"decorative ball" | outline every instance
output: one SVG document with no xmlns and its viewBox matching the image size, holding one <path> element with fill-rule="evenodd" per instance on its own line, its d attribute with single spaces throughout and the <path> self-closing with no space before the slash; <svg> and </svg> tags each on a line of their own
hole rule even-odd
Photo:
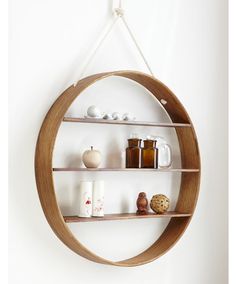
<svg viewBox="0 0 236 284">
<path fill-rule="evenodd" d="M 124 113 L 122 119 L 126 121 L 132 121 L 136 119 L 137 118 L 133 117 L 130 113 Z"/>
<path fill-rule="evenodd" d="M 161 214 L 168 210 L 170 202 L 169 198 L 162 194 L 157 194 L 152 197 L 150 204 L 151 209 L 158 214 Z"/>
<path fill-rule="evenodd" d="M 99 108 L 93 105 L 91 106 L 87 109 L 87 115 L 90 117 L 96 118 L 100 118 L 101 116 L 101 112 Z"/>
<path fill-rule="evenodd" d="M 103 115 L 103 119 L 110 120 L 114 119 L 113 118 L 111 114 L 110 113 L 106 113 Z"/>
<path fill-rule="evenodd" d="M 112 114 L 112 118 L 115 120 L 121 120 L 121 114 L 117 112 L 113 112 Z"/>
</svg>

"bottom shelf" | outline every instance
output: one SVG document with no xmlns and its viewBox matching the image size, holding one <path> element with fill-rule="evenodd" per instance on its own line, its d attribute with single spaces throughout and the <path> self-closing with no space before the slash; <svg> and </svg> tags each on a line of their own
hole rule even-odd
<svg viewBox="0 0 236 284">
<path fill-rule="evenodd" d="M 162 214 L 150 213 L 146 215 L 138 215 L 135 213 L 121 213 L 111 214 L 107 214 L 106 213 L 104 217 L 88 217 L 68 216 L 64 216 L 64 219 L 66 223 L 85 222 L 107 221 L 118 220 L 138 219 L 160 218 L 185 217 L 189 217 L 193 214 L 189 213 L 182 213 L 174 211 L 169 211 Z"/>
</svg>

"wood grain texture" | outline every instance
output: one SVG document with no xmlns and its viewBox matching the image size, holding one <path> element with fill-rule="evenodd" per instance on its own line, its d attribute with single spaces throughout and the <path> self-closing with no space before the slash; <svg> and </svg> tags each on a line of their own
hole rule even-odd
<svg viewBox="0 0 236 284">
<path fill-rule="evenodd" d="M 200 158 L 197 140 L 194 128 L 188 115 L 184 108 L 175 95 L 162 83 L 153 77 L 143 73 L 134 71 L 116 71 L 92 75 L 80 80 L 76 86 L 71 86 L 61 94 L 49 110 L 43 122 L 37 141 L 35 157 L 35 171 L 37 187 L 39 196 L 43 210 L 48 222 L 55 233 L 61 241 L 76 253 L 88 259 L 99 263 L 120 266 L 135 266 L 147 263 L 156 259 L 168 251 L 177 241 L 182 236 L 192 217 L 180 218 L 172 218 L 162 234 L 153 245 L 135 257 L 121 261 L 115 262 L 108 260 L 96 255 L 81 244 L 74 236 L 65 222 L 58 205 L 54 188 L 52 158 L 55 141 L 59 127 L 64 118 L 66 112 L 75 99 L 88 87 L 97 81 L 112 76 L 121 76 L 135 81 L 148 89 L 156 98 L 159 103 L 163 98 L 167 103 L 163 107 L 173 123 L 190 124 L 192 127 L 179 127 L 175 129 L 178 137 L 180 147 L 182 163 L 182 168 L 191 169 L 199 169 L 198 173 L 182 173 L 181 187 L 179 196 L 175 211 L 180 212 L 184 212 L 192 215 L 194 211 L 199 193 L 200 173 Z"/>
<path fill-rule="evenodd" d="M 88 222 L 94 222 L 109 221 L 120 220 L 139 219 L 144 219 L 163 218 L 178 218 L 189 217 L 192 215 L 189 213 L 182 213 L 173 211 L 169 211 L 162 214 L 150 213 L 150 212 L 146 215 L 138 215 L 135 213 L 125 213 L 109 214 L 105 214 L 104 217 L 88 217 L 68 216 L 64 216 L 64 219 L 66 223 Z"/>
</svg>

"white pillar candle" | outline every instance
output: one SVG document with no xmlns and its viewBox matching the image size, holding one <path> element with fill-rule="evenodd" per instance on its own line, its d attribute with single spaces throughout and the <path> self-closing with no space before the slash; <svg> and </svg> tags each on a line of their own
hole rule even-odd
<svg viewBox="0 0 236 284">
<path fill-rule="evenodd" d="M 94 181 L 93 184 L 93 191 L 92 208 L 92 216 L 99 217 L 105 216 L 104 215 L 104 181 L 102 180 L 98 181 Z"/>
<path fill-rule="evenodd" d="M 79 217 L 91 217 L 92 213 L 92 191 L 93 183 L 89 181 L 82 181 L 80 182 L 79 193 Z"/>
</svg>

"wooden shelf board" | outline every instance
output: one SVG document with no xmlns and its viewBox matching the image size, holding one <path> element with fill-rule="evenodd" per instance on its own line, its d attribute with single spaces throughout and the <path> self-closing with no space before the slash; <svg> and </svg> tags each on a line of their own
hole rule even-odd
<svg viewBox="0 0 236 284">
<path fill-rule="evenodd" d="M 84 118 L 68 117 L 64 117 L 63 121 L 66 122 L 70 122 L 89 123 L 103 124 L 122 125 L 128 125 L 141 126 L 160 127 L 191 127 L 191 124 L 185 123 L 165 123 L 151 122 L 137 121 L 133 121 L 113 120 L 98 119 L 88 118 Z"/>
<path fill-rule="evenodd" d="M 193 214 L 189 213 L 181 213 L 173 211 L 170 211 L 163 214 L 148 213 L 147 215 L 136 215 L 136 213 L 129 213 L 111 214 L 107 214 L 103 217 L 88 217 L 68 216 L 64 216 L 64 219 L 66 223 L 86 222 L 106 221 L 119 220 L 137 219 L 141 219 L 160 218 L 171 218 L 176 217 L 180 218 L 185 217 L 189 217 Z"/>
<path fill-rule="evenodd" d="M 134 171 L 147 172 L 199 172 L 199 169 L 190 169 L 172 168 L 162 169 L 144 168 L 83 168 L 69 167 L 65 167 L 63 168 L 53 168 L 53 171 L 58 172 L 62 172 L 60 171 L 67 172 L 104 172 L 102 171 L 106 172 L 113 171 L 111 172 L 118 171 L 125 171 L 130 172 Z"/>
</svg>

